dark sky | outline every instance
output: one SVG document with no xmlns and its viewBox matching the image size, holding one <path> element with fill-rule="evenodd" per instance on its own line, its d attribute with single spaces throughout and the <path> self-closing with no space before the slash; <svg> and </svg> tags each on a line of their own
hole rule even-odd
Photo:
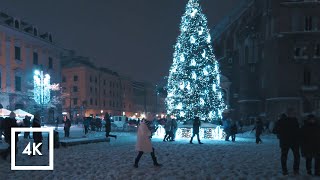
<svg viewBox="0 0 320 180">
<path fill-rule="evenodd" d="M 95 58 L 96 65 L 101 65 L 125 75 L 129 76 L 136 80 L 141 80 L 156 83 L 163 80 L 163 76 L 168 75 L 168 71 L 172 61 L 173 51 L 173 47 L 179 34 L 179 28 L 180 20 L 185 10 L 187 0 L 0 0 L 0 9 L 29 23 L 37 25 L 40 31 L 50 31 L 53 35 L 54 41 L 64 48 L 76 50 L 79 55 L 87 56 Z M 238 4 L 240 0 L 199 0 L 202 8 L 208 19 L 209 28 L 211 29 Z"/>
</svg>

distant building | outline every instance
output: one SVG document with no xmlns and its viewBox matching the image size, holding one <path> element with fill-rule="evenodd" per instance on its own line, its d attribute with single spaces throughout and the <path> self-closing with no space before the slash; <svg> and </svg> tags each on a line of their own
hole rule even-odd
<svg viewBox="0 0 320 180">
<path fill-rule="evenodd" d="M 47 32 L 44 33 L 39 30 L 38 27 L 28 23 L 20 19 L 9 15 L 3 12 L 0 12 L 0 93 L 0 107 L 7 108 L 11 110 L 14 110 L 19 108 L 32 113 L 42 107 L 45 107 L 45 111 L 48 116 L 44 121 L 53 121 L 54 116 L 61 115 L 61 108 L 58 104 L 54 105 L 39 105 L 37 106 L 33 99 L 33 94 L 34 82 L 33 78 L 35 70 L 41 70 L 45 73 L 48 73 L 51 77 L 51 83 L 60 83 L 61 79 L 61 73 L 60 62 L 62 49 L 54 43 L 52 35 Z M 59 94 L 53 93 L 51 95 L 57 95 Z"/>
<path fill-rule="evenodd" d="M 152 85 L 148 85 L 145 83 L 136 82 L 127 77 L 118 75 L 118 73 L 106 68 L 96 66 L 88 57 L 76 56 L 74 52 L 70 51 L 64 58 L 62 65 L 62 88 L 63 90 L 62 95 L 64 98 L 63 103 L 63 111 L 72 117 L 72 118 L 94 116 L 103 116 L 107 112 L 115 116 L 125 115 L 129 117 L 135 116 L 139 118 L 142 114 L 155 113 L 155 106 L 156 96 L 155 89 Z"/>
<path fill-rule="evenodd" d="M 213 33 L 215 54 L 220 63 L 222 74 L 230 83 L 227 92 L 229 108 L 236 119 L 249 120 L 259 116 L 263 117 L 270 120 L 276 120 L 279 114 L 283 112 L 289 107 L 295 108 L 298 116 L 303 116 L 307 113 L 319 113 L 320 111 L 320 37 L 320 0 L 268 0 L 262 1 L 248 0 L 244 0 L 242 4 L 219 24 L 214 29 Z"/>
</svg>

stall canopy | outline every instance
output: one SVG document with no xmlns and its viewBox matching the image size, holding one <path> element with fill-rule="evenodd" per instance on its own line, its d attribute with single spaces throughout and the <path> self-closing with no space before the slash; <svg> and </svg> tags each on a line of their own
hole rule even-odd
<svg viewBox="0 0 320 180">
<path fill-rule="evenodd" d="M 2 108 L 0 110 L 0 116 L 9 116 L 11 112 L 12 111 Z"/>
<path fill-rule="evenodd" d="M 13 111 L 16 115 L 16 117 L 24 118 L 26 116 L 30 116 L 32 119 L 34 115 L 31 114 L 27 112 L 20 109 L 16 109 L 18 110 Z"/>
</svg>

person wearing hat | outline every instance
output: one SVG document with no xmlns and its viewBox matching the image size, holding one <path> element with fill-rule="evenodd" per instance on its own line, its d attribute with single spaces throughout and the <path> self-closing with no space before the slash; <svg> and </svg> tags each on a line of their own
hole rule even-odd
<svg viewBox="0 0 320 180">
<path fill-rule="evenodd" d="M 320 127 L 316 120 L 315 116 L 313 114 L 309 114 L 305 123 L 301 129 L 301 138 L 302 136 L 301 143 L 301 152 L 302 156 L 306 159 L 306 165 L 307 173 L 312 176 L 312 159 L 314 159 L 315 163 L 314 169 L 314 173 L 316 176 L 320 176 L 320 140 L 319 142 L 320 136 Z"/>
<path fill-rule="evenodd" d="M 138 164 L 140 159 L 144 152 L 145 153 L 151 153 L 151 155 L 153 162 L 154 166 L 161 167 L 159 166 L 163 166 L 157 162 L 157 159 L 155 155 L 155 149 L 153 148 L 151 142 L 152 130 L 151 123 L 153 122 L 145 119 L 143 119 L 140 124 L 138 128 L 137 137 L 136 149 L 138 152 L 138 154 L 135 160 L 134 165 L 135 168 L 138 168 Z"/>
</svg>

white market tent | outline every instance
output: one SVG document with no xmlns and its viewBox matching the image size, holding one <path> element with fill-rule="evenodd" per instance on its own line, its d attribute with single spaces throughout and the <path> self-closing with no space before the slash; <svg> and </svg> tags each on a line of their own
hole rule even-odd
<svg viewBox="0 0 320 180">
<path fill-rule="evenodd" d="M 30 118 L 33 119 L 34 115 L 20 109 L 15 110 L 13 111 L 16 115 L 16 117 L 20 118 L 24 118 L 26 116 L 32 117 Z"/>
<path fill-rule="evenodd" d="M 0 111 L 0 116 L 9 116 L 11 112 L 11 111 L 4 108 L 1 108 Z"/>
</svg>

